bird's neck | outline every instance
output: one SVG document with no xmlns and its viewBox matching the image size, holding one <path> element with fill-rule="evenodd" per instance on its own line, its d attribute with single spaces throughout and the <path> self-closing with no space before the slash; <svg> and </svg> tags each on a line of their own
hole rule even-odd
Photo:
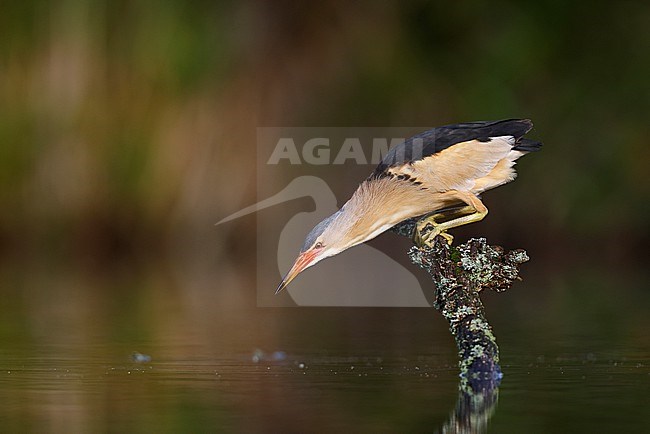
<svg viewBox="0 0 650 434">
<path fill-rule="evenodd" d="M 341 209 L 339 218 L 347 222 L 349 227 L 347 229 L 350 238 L 357 244 L 370 240 L 406 219 L 422 214 L 421 210 L 423 202 L 421 198 L 415 198 L 413 187 L 407 184 L 401 185 L 381 179 L 371 179 L 363 182 L 350 199 Z"/>
</svg>

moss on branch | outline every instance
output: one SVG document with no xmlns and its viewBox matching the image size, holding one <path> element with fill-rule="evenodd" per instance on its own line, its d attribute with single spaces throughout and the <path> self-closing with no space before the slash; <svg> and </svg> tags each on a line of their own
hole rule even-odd
<svg viewBox="0 0 650 434">
<path fill-rule="evenodd" d="M 461 376 L 467 379 L 471 386 L 479 389 L 493 387 L 500 377 L 499 354 L 495 336 L 486 318 L 484 308 L 479 295 L 480 291 L 488 289 L 500 292 L 509 288 L 514 280 L 518 279 L 518 266 L 529 259 L 523 249 L 506 252 L 500 247 L 489 246 L 484 238 L 470 240 L 458 246 L 449 246 L 442 237 L 436 237 L 432 246 L 413 246 L 408 253 L 411 261 L 425 270 L 430 274 L 434 283 L 434 307 L 440 311 L 449 323 L 451 332 L 455 339 L 459 352 Z"/>
<path fill-rule="evenodd" d="M 473 239 L 457 246 L 451 246 L 440 236 L 435 238 L 432 246 L 413 246 L 408 253 L 412 262 L 428 272 L 434 283 L 434 305 L 448 321 L 459 351 L 459 364 L 462 377 L 473 390 L 484 390 L 496 387 L 501 376 L 499 365 L 499 351 L 493 331 L 485 316 L 485 312 L 479 293 L 485 289 L 501 292 L 509 288 L 515 280 L 519 280 L 519 266 L 529 259 L 525 251 L 521 250 L 505 251 L 500 246 L 489 246 L 484 238 Z M 415 224 L 411 221 L 394 228 L 395 232 L 407 236 L 412 236 Z"/>
<path fill-rule="evenodd" d="M 493 331 L 485 316 L 485 311 L 479 295 L 481 291 L 487 289 L 499 292 L 509 289 L 515 280 L 519 280 L 519 266 L 529 260 L 525 251 L 520 249 L 506 252 L 500 246 L 489 246 L 485 238 L 473 239 L 457 246 L 450 246 L 443 237 L 437 236 L 431 246 L 414 246 L 407 252 L 412 262 L 428 272 L 434 283 L 433 305 L 448 321 L 459 351 L 459 363 L 461 378 L 457 403 L 448 420 L 442 427 L 442 432 L 472 433 L 485 431 L 489 420 L 495 409 L 498 398 L 498 386 L 502 376 L 499 364 L 499 351 Z M 394 227 L 393 231 L 404 236 L 412 237 L 416 221 L 411 220 Z"/>
</svg>

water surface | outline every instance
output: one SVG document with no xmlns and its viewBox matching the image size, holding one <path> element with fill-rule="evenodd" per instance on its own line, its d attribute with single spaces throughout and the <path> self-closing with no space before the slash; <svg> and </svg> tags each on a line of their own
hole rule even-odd
<svg viewBox="0 0 650 434">
<path fill-rule="evenodd" d="M 11 273 L 5 274 L 6 301 L 2 305 L 0 361 L 1 432 L 342 432 L 438 432 L 458 415 L 459 383 L 455 346 L 440 315 L 432 309 L 255 308 L 254 298 L 217 290 L 213 281 L 186 282 L 147 272 L 128 276 L 41 275 L 11 280 Z M 647 334 L 647 296 L 641 279 L 625 288 L 624 297 L 612 297 L 616 290 L 603 280 L 597 285 L 579 273 L 572 277 L 540 279 L 543 284 L 556 280 L 554 285 L 521 284 L 505 294 L 487 294 L 483 297 L 500 346 L 504 377 L 491 405 L 465 417 L 483 419 L 490 432 L 641 432 L 649 430 L 650 349 Z"/>
</svg>

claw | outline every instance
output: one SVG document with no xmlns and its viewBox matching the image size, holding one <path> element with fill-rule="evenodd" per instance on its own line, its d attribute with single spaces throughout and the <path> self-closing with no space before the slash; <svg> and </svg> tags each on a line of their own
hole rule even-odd
<svg viewBox="0 0 650 434">
<path fill-rule="evenodd" d="M 445 231 L 439 229 L 440 223 L 436 222 L 436 217 L 441 217 L 443 214 L 434 214 L 417 222 L 414 237 L 414 241 L 417 245 L 422 246 L 433 247 L 434 239 L 439 235 L 443 237 L 450 246 L 453 241 L 453 236 Z M 429 224 L 434 227 L 427 232 L 425 230 Z"/>
<path fill-rule="evenodd" d="M 452 245 L 454 237 L 450 234 L 445 231 L 441 231 L 438 235 L 442 236 L 446 240 L 448 245 Z"/>
<path fill-rule="evenodd" d="M 430 224 L 435 227 L 436 223 L 431 221 L 429 217 L 418 221 L 415 228 L 414 233 L 414 244 L 421 246 L 426 246 L 431 247 L 432 239 L 430 241 L 430 233 L 436 229 L 425 231 L 426 227 Z"/>
<path fill-rule="evenodd" d="M 448 245 L 452 245 L 454 237 L 450 234 L 444 231 L 440 231 L 435 229 L 424 235 L 419 235 L 416 240 L 416 243 L 421 246 L 433 247 L 434 241 L 437 236 L 440 236 L 444 238 Z"/>
</svg>

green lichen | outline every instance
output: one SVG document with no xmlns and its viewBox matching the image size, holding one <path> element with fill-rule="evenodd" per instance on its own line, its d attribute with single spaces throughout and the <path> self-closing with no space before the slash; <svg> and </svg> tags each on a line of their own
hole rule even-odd
<svg viewBox="0 0 650 434">
<path fill-rule="evenodd" d="M 483 356 L 485 352 L 485 348 L 483 346 L 479 345 L 475 345 L 475 346 L 471 348 L 470 353 L 471 357 L 476 358 L 481 357 Z"/>
<path fill-rule="evenodd" d="M 437 237 L 431 246 L 414 246 L 409 251 L 409 256 L 412 262 L 427 271 L 431 276 L 434 283 L 434 299 L 433 304 L 447 320 L 459 351 L 459 364 L 461 375 L 469 381 L 481 380 L 501 373 L 498 366 L 499 356 L 495 336 L 485 316 L 484 308 L 479 296 L 480 291 L 488 289 L 500 292 L 509 288 L 514 280 L 518 279 L 518 266 L 529 259 L 525 251 L 519 250 L 508 252 L 497 246 L 489 246 L 484 238 L 470 240 L 456 247 L 450 247 L 442 237 Z"/>
</svg>

